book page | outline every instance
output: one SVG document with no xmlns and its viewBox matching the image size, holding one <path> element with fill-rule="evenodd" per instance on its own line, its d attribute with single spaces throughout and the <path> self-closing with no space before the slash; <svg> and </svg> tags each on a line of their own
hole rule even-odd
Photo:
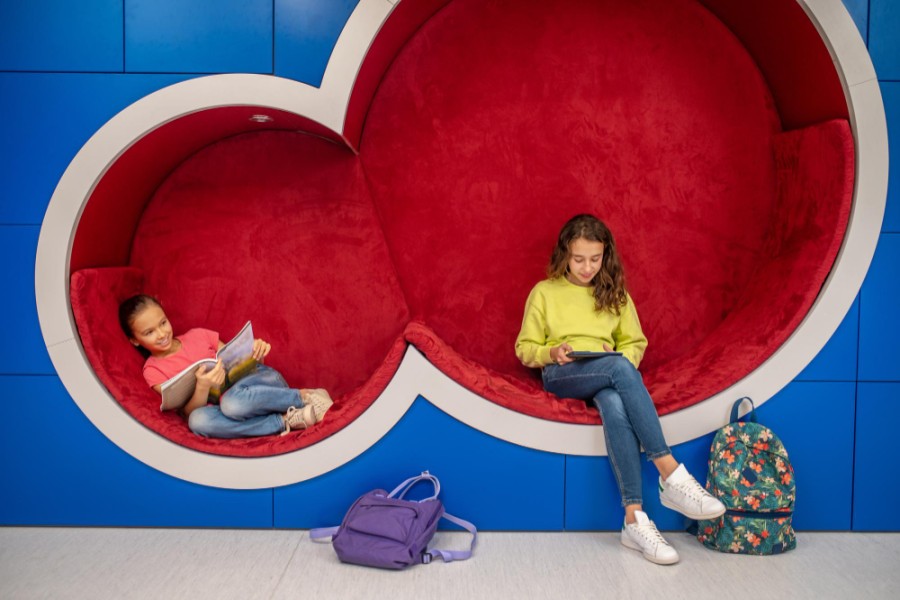
<svg viewBox="0 0 900 600">
<path fill-rule="evenodd" d="M 160 411 L 179 409 L 187 403 L 193 394 L 196 386 L 196 372 L 201 365 L 206 365 L 207 370 L 212 369 L 216 363 L 216 359 L 203 359 L 191 365 L 175 376 L 163 383 L 161 387 L 161 392 L 162 398 Z"/>
<path fill-rule="evenodd" d="M 249 320 L 238 334 L 217 352 L 218 358 L 223 361 L 223 366 L 226 372 L 226 385 L 231 385 L 247 374 L 254 371 L 258 362 L 252 357 L 254 340 L 251 322 Z"/>
</svg>

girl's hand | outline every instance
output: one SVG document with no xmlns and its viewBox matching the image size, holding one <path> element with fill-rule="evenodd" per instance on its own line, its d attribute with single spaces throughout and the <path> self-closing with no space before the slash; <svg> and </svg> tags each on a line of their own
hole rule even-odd
<svg viewBox="0 0 900 600">
<path fill-rule="evenodd" d="M 197 380 L 197 386 L 209 389 L 213 387 L 219 387 L 224 384 L 225 378 L 225 372 L 221 359 L 213 368 L 209 369 L 204 365 L 199 367 L 195 373 Z"/>
<path fill-rule="evenodd" d="M 566 355 L 571 352 L 574 350 L 568 343 L 564 343 L 556 347 L 552 347 L 550 350 L 550 356 L 554 363 L 561 365 L 574 361 Z"/>
<path fill-rule="evenodd" d="M 614 348 L 610 347 L 608 344 L 604 343 L 603 345 L 604 351 L 609 352 L 613 352 L 615 351 Z"/>
<path fill-rule="evenodd" d="M 261 339 L 255 339 L 253 345 L 253 350 L 252 355 L 254 359 L 261 363 L 271 350 L 271 345 L 263 340 Z"/>
</svg>

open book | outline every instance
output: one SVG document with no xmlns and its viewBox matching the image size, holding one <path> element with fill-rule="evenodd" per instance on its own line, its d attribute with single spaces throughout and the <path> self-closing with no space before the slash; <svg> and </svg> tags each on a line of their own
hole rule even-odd
<svg viewBox="0 0 900 600">
<path fill-rule="evenodd" d="M 196 372 L 200 366 L 206 366 L 208 370 L 214 368 L 218 360 L 222 360 L 226 375 L 225 385 L 220 389 L 210 389 L 210 397 L 218 398 L 224 390 L 243 377 L 256 370 L 257 362 L 252 356 L 254 339 L 251 323 L 249 320 L 236 336 L 218 351 L 215 358 L 202 359 L 189 366 L 165 382 L 161 386 L 162 401 L 160 411 L 179 409 L 189 401 L 193 394 L 197 383 Z"/>
</svg>

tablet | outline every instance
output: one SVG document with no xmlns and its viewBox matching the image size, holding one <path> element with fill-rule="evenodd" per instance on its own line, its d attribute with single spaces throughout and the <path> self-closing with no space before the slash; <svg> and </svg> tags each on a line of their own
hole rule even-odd
<svg viewBox="0 0 900 600">
<path fill-rule="evenodd" d="M 589 351 L 573 351 L 566 354 L 567 357 L 577 360 L 591 358 L 596 358 L 608 356 L 622 356 L 622 352 L 613 351 L 609 352 L 603 351 L 599 352 Z"/>
</svg>

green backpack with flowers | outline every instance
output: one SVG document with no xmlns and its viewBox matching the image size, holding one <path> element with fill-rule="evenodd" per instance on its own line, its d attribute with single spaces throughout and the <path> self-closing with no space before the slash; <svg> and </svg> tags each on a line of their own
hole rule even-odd
<svg viewBox="0 0 900 600">
<path fill-rule="evenodd" d="M 778 554 L 796 548 L 796 539 L 792 524 L 795 495 L 794 472 L 783 444 L 771 430 L 757 423 L 754 403 L 747 397 L 736 400 L 732 408 L 730 423 L 716 433 L 711 447 L 706 489 L 726 505 L 726 513 L 719 518 L 699 521 L 697 528 L 697 537 L 706 547 L 724 552 L 760 555 Z M 751 402 L 749 422 L 738 422 L 738 409 L 744 400 Z"/>
</svg>

